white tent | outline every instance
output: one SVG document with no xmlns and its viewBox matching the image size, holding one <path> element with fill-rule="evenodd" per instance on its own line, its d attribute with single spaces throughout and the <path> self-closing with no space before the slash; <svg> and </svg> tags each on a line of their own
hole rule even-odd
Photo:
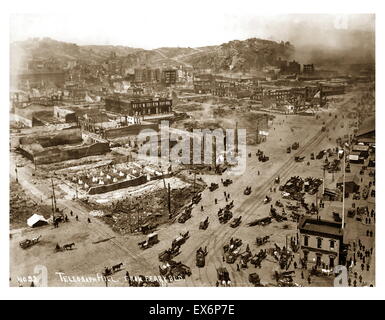
<svg viewBox="0 0 385 320">
<path fill-rule="evenodd" d="M 48 221 L 42 216 L 37 214 L 33 214 L 27 221 L 28 226 L 33 228 L 34 227 L 46 224 L 48 224 Z"/>
</svg>

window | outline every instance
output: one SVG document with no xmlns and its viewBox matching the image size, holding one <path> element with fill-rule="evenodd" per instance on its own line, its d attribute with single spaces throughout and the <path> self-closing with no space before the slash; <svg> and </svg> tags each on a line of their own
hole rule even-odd
<svg viewBox="0 0 385 320">
<path fill-rule="evenodd" d="M 308 260 L 308 251 L 303 251 L 304 258 L 303 256 L 304 263 L 305 262 L 309 261 Z"/>
<path fill-rule="evenodd" d="M 322 248 L 322 238 L 317 238 L 317 248 L 320 248 L 318 249 Z"/>
<path fill-rule="evenodd" d="M 316 262 L 316 266 L 320 266 L 322 263 L 322 259 L 321 261 L 322 255 L 318 254 L 317 253 Z"/>
<path fill-rule="evenodd" d="M 330 240 L 330 248 L 333 249 L 335 248 L 335 241 L 334 240 Z"/>
<path fill-rule="evenodd" d="M 304 246 L 308 246 L 309 241 L 309 237 L 308 236 L 304 236 Z"/>
<path fill-rule="evenodd" d="M 330 268 L 334 268 L 335 262 L 334 264 L 335 258 L 333 257 L 328 257 L 330 258 L 329 262 L 329 266 Z"/>
</svg>

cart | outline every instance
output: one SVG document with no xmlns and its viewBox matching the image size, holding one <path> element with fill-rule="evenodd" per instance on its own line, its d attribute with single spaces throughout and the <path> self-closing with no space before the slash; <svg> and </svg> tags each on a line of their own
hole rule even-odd
<svg viewBox="0 0 385 320">
<path fill-rule="evenodd" d="M 26 239 L 20 242 L 19 244 L 22 249 L 26 249 L 38 243 L 41 237 L 41 235 L 38 235 L 40 236 L 30 239 Z"/>
</svg>

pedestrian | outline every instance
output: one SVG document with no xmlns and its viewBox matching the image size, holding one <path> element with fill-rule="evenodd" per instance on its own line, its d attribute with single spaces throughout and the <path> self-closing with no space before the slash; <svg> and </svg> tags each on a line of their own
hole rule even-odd
<svg viewBox="0 0 385 320">
<path fill-rule="evenodd" d="M 73 211 L 71 209 L 70 214 L 72 217 L 73 215 Z"/>
<path fill-rule="evenodd" d="M 91 222 L 90 218 L 87 219 L 88 223 L 92 223 Z"/>
<path fill-rule="evenodd" d="M 258 171 L 258 177 L 260 175 L 260 171 Z"/>
<path fill-rule="evenodd" d="M 351 284 L 351 278 L 349 278 L 348 281 L 348 285 L 350 288 Z"/>
<path fill-rule="evenodd" d="M 308 284 L 310 285 L 311 284 L 311 280 L 310 275 L 307 280 L 308 280 Z"/>
<path fill-rule="evenodd" d="M 294 265 L 293 263 L 295 269 L 297 269 L 297 263 L 298 262 L 294 261 Z"/>
<path fill-rule="evenodd" d="M 128 271 L 126 271 L 126 279 L 129 285 L 130 287 L 131 285 L 131 281 L 130 276 Z"/>
<path fill-rule="evenodd" d="M 203 205 L 201 205 L 201 211 L 204 211 Z"/>
<path fill-rule="evenodd" d="M 357 285 L 357 280 L 354 280 L 353 284 L 355 288 Z"/>
<path fill-rule="evenodd" d="M 362 279 L 362 275 L 360 275 L 359 278 L 359 282 L 362 283 L 363 277 Z"/>
<path fill-rule="evenodd" d="M 78 215 L 76 215 L 76 221 L 79 221 Z"/>
<path fill-rule="evenodd" d="M 301 279 L 304 279 L 304 274 L 302 270 L 301 273 Z"/>
<path fill-rule="evenodd" d="M 223 255 L 223 262 L 225 262 L 225 257 Z"/>
<path fill-rule="evenodd" d="M 364 271 L 365 266 L 362 262 L 361 266 L 361 270 Z"/>
<path fill-rule="evenodd" d="M 366 266 L 367 271 L 370 271 L 370 267 L 369 262 Z"/>
<path fill-rule="evenodd" d="M 240 271 L 240 267 L 238 263 L 237 266 L 237 271 Z"/>
<path fill-rule="evenodd" d="M 217 199 L 215 197 L 215 206 L 217 203 Z"/>
<path fill-rule="evenodd" d="M 216 281 L 216 287 L 219 287 L 219 283 L 220 282 Z"/>
</svg>

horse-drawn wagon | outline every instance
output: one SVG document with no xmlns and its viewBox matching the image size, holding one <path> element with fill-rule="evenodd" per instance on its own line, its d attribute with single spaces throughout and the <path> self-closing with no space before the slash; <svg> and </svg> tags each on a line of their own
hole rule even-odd
<svg viewBox="0 0 385 320">
<path fill-rule="evenodd" d="M 158 243 L 159 243 L 158 235 L 157 233 L 153 233 L 149 235 L 148 235 L 147 239 L 143 241 L 138 243 L 139 247 L 142 249 L 147 249 Z"/>
<path fill-rule="evenodd" d="M 203 221 L 201 221 L 199 225 L 199 229 L 204 230 L 206 230 L 208 228 L 209 222 L 209 217 L 208 217 Z"/>
<path fill-rule="evenodd" d="M 205 258 L 208 253 L 207 248 L 207 247 L 203 250 L 201 247 L 197 250 L 196 255 L 196 266 L 200 268 L 204 267 L 205 265 Z"/>
<path fill-rule="evenodd" d="M 238 227 L 241 223 L 242 219 L 242 216 L 241 216 L 237 218 L 234 218 L 230 224 L 230 227 L 234 228 Z"/>
<path fill-rule="evenodd" d="M 41 237 L 41 235 L 38 235 L 40 236 L 30 239 L 26 239 L 20 242 L 19 245 L 22 249 L 26 249 L 38 243 Z"/>
</svg>

